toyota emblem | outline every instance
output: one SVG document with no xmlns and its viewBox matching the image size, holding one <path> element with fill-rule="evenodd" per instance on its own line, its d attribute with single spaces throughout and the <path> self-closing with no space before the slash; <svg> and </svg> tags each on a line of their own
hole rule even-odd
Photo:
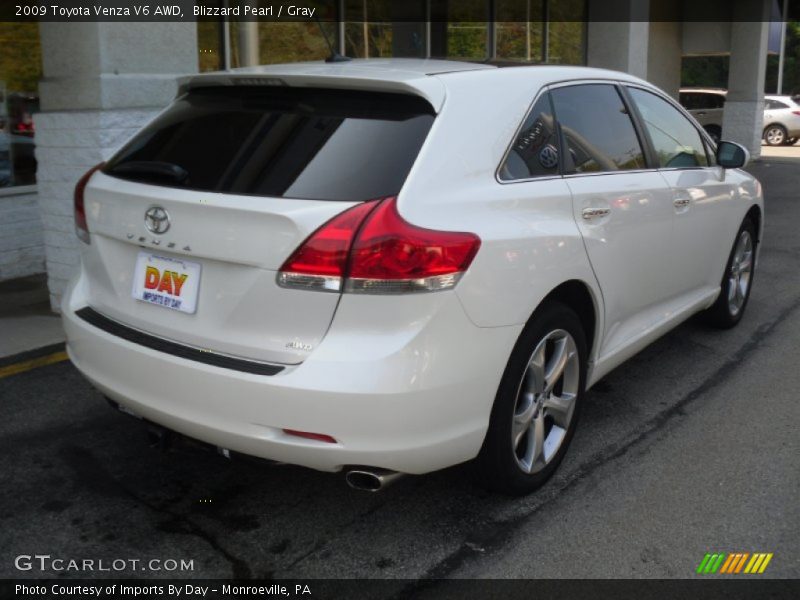
<svg viewBox="0 0 800 600">
<path fill-rule="evenodd" d="M 145 214 L 145 225 L 148 231 L 154 234 L 163 234 L 169 230 L 170 226 L 170 219 L 167 212 L 163 207 L 155 206 L 148 209 Z"/>
</svg>

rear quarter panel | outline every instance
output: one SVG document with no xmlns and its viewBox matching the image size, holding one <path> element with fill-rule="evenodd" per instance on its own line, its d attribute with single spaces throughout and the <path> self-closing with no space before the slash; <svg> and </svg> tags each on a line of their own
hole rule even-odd
<svg viewBox="0 0 800 600">
<path fill-rule="evenodd" d="M 580 280 L 589 287 L 597 307 L 601 306 L 599 290 L 585 252 L 582 239 L 573 217 L 571 195 L 565 182 L 559 177 L 516 183 L 500 183 L 494 175 L 536 95 L 548 81 L 536 77 L 534 69 L 503 69 L 489 72 L 449 74 L 441 76 L 447 88 L 447 98 L 404 188 L 399 197 L 399 211 L 412 223 L 428 228 L 476 233 L 481 239 L 481 247 L 471 266 L 455 290 L 470 319 L 479 327 L 497 327 L 524 324 L 545 296 L 561 283 L 570 280 Z M 598 331 L 602 331 L 602 310 L 597 310 Z"/>
</svg>

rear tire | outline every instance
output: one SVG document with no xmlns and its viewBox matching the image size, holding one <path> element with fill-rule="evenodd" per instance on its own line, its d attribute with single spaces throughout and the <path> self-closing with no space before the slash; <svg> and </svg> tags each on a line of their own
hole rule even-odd
<svg viewBox="0 0 800 600">
<path fill-rule="evenodd" d="M 493 490 L 512 495 L 525 495 L 542 486 L 554 472 L 565 455 L 575 430 L 584 393 L 587 358 L 586 338 L 579 318 L 575 312 L 561 303 L 550 301 L 539 307 L 524 329 L 513 350 L 497 392 L 484 444 L 474 464 L 477 479 L 480 484 Z"/>
<path fill-rule="evenodd" d="M 737 233 L 721 283 L 721 291 L 715 303 L 704 313 L 707 321 L 712 326 L 723 329 L 731 328 L 738 324 L 742 318 L 748 302 L 755 272 L 755 263 L 757 236 L 755 224 L 750 217 L 746 217 Z"/>
<path fill-rule="evenodd" d="M 784 143 L 784 145 L 790 146 L 796 144 L 796 143 L 800 138 L 794 137 L 790 138 L 788 138 Z"/>
<path fill-rule="evenodd" d="M 777 124 L 773 124 L 765 127 L 763 134 L 763 138 L 767 145 L 774 146 L 779 146 L 784 144 L 788 137 L 787 130 L 781 125 Z"/>
</svg>

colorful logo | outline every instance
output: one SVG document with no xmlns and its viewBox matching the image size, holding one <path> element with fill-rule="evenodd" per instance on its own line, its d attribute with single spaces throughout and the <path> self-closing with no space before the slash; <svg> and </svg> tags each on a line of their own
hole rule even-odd
<svg viewBox="0 0 800 600">
<path fill-rule="evenodd" d="M 773 553 L 751 553 L 741 552 L 739 553 L 706 553 L 698 567 L 696 573 L 701 574 L 763 574 L 773 556 Z"/>
<path fill-rule="evenodd" d="M 162 273 L 155 267 L 151 266 L 147 266 L 145 273 L 145 279 L 144 288 L 150 290 L 154 290 L 176 296 L 180 296 L 183 285 L 188 277 L 188 274 L 180 274 L 174 271 L 166 270 Z"/>
</svg>

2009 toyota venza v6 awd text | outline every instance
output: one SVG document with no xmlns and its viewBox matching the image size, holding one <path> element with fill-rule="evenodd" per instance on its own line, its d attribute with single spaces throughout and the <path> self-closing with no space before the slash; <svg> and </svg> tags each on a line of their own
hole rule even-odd
<svg viewBox="0 0 800 600">
<path fill-rule="evenodd" d="M 586 389 L 629 357 L 693 314 L 704 310 L 710 323 L 727 328 L 739 322 L 747 305 L 763 223 L 762 187 L 740 168 L 748 161 L 745 148 L 726 141 L 717 146 L 678 104 L 651 84 L 622 73 L 579 67 L 509 67 L 428 60 L 396 59 L 254 67 L 181 79 L 177 100 L 111 158 L 85 175 L 75 189 L 75 218 L 83 262 L 62 303 L 69 353 L 77 368 L 118 406 L 150 422 L 231 451 L 328 471 L 347 470 L 352 485 L 377 490 L 391 473 L 420 474 L 471 460 L 482 483 L 509 493 L 526 493 L 540 486 L 561 462 L 573 435 Z"/>
</svg>

